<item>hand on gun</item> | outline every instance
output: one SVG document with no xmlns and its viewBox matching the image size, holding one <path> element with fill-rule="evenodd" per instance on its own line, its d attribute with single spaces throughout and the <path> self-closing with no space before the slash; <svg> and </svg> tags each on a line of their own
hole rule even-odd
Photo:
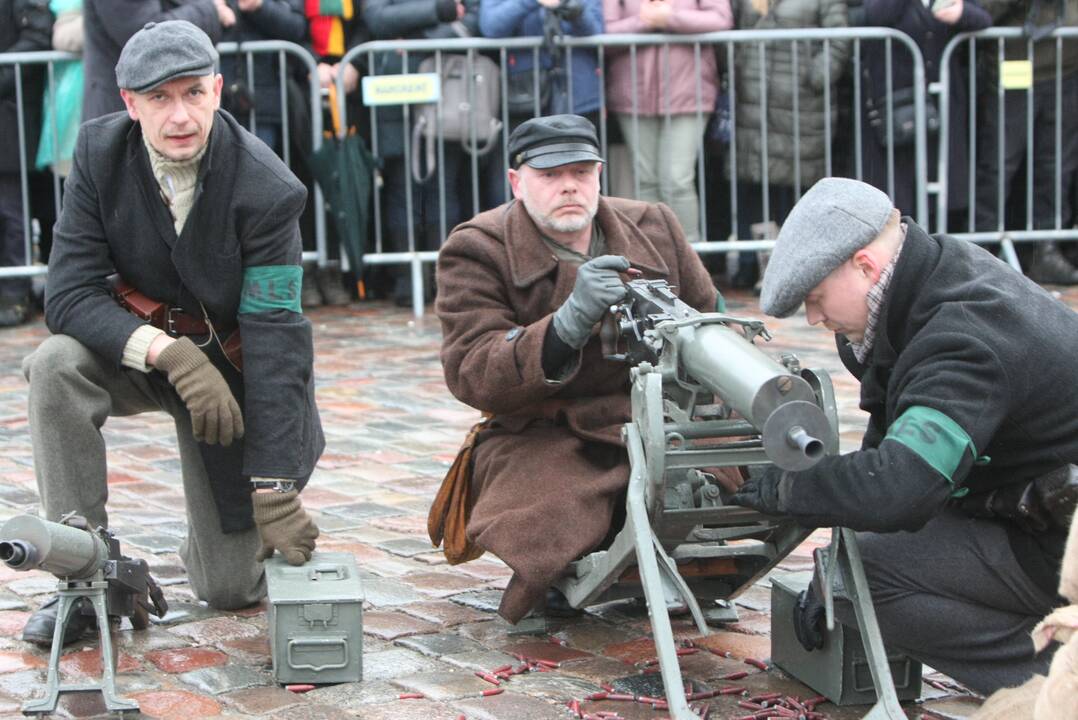
<svg viewBox="0 0 1078 720">
<path fill-rule="evenodd" d="M 728 501 L 731 504 L 752 508 L 762 513 L 772 515 L 782 514 L 779 505 L 778 489 L 785 472 L 775 465 L 767 466 L 749 466 L 749 476 L 737 491 Z"/>
<path fill-rule="evenodd" d="M 315 547 L 315 540 L 319 535 L 319 530 L 302 506 L 296 489 L 286 492 L 256 492 L 252 494 L 254 517 L 259 533 L 262 545 L 256 556 L 257 561 L 267 560 L 278 549 L 290 565 L 302 565 L 310 559 Z"/>
<path fill-rule="evenodd" d="M 190 412 L 194 437 L 206 443 L 227 446 L 244 435 L 243 419 L 239 406 L 222 375 L 212 364 L 207 356 L 186 336 L 170 343 L 159 352 L 153 362 L 154 366 L 164 372 Z"/>
<path fill-rule="evenodd" d="M 579 267 L 573 291 L 555 313 L 553 321 L 555 331 L 560 339 L 575 349 L 580 349 L 586 344 L 594 328 L 611 306 L 621 301 L 627 293 L 621 273 L 631 273 L 630 262 L 622 256 L 604 255 L 590 260 Z"/>
</svg>

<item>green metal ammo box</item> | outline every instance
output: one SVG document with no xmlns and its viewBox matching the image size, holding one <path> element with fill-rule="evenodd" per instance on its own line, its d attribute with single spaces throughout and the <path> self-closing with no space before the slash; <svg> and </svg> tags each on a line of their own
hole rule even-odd
<svg viewBox="0 0 1078 720">
<path fill-rule="evenodd" d="M 772 660 L 774 664 L 838 705 L 872 704 L 876 702 L 876 694 L 860 633 L 855 629 L 836 621 L 834 630 L 829 633 L 825 630 L 824 646 L 808 653 L 797 640 L 793 626 L 793 610 L 799 593 L 808 587 L 812 577 L 812 572 L 798 572 L 772 577 L 771 611 L 772 615 Z M 887 649 L 887 656 L 898 699 L 903 701 L 916 699 L 920 695 L 922 668 L 920 663 L 902 654 Z"/>
<path fill-rule="evenodd" d="M 348 553 L 315 552 L 309 562 L 302 566 L 291 566 L 278 554 L 266 561 L 265 568 L 269 604 L 268 621 L 274 677 L 280 684 L 357 682 L 362 678 L 362 588 L 354 556 Z"/>
</svg>

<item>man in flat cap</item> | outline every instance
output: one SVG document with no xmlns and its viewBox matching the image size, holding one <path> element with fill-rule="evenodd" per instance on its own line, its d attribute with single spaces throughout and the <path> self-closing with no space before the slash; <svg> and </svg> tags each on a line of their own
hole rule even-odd
<svg viewBox="0 0 1078 720">
<path fill-rule="evenodd" d="M 261 560 L 279 550 L 292 565 L 310 558 L 318 531 L 297 498 L 324 446 L 313 386 L 311 325 L 300 313 L 301 243 L 297 224 L 307 191 L 270 149 L 219 108 L 222 79 L 214 70 L 217 54 L 207 35 L 188 22 L 150 23 L 126 43 L 115 74 L 127 110 L 87 122 L 80 130 L 50 259 L 44 310 L 51 335 L 23 363 L 29 386 L 29 416 L 39 490 L 48 520 L 73 511 L 87 518 L 91 526 L 107 525 L 105 504 L 109 491 L 102 427 L 107 418 L 163 409 L 175 419 L 188 530 L 180 551 L 194 595 L 219 609 L 239 608 L 257 602 L 265 592 Z M 28 619 L 24 639 L 50 643 L 57 605 L 52 601 Z M 77 637 L 91 620 L 78 614 L 68 624 L 67 640 Z M 172 508 L 162 507 L 155 514 L 169 517 Z"/>
<path fill-rule="evenodd" d="M 516 199 L 460 225 L 447 238 L 439 256 L 437 309 L 444 335 L 441 355 L 448 387 L 459 400 L 490 415 L 474 446 L 468 540 L 505 561 L 515 571 L 498 609 L 502 616 L 514 623 L 543 602 L 551 585 L 574 559 L 600 545 L 609 534 L 619 529 L 630 467 L 619 430 L 631 417 L 627 366 L 604 360 L 596 328 L 609 307 L 624 298 L 626 275 L 668 279 L 689 305 L 707 312 L 716 308 L 717 292 L 702 263 L 687 242 L 672 210 L 662 205 L 599 196 L 602 160 L 594 126 L 585 118 L 572 114 L 531 119 L 516 128 L 508 140 L 510 184 Z M 550 592 L 550 603 L 566 602 L 556 591 Z"/>
<path fill-rule="evenodd" d="M 769 316 L 788 317 L 804 303 L 807 322 L 834 331 L 842 362 L 861 382 L 861 408 L 871 415 L 860 451 L 825 459 L 806 472 L 754 472 L 732 501 L 768 513 L 794 516 L 807 526 L 844 526 L 857 530 L 883 636 L 891 645 L 985 694 L 1047 670 L 1051 654 L 1035 657 L 1029 631 L 1054 607 L 1065 536 L 1078 488 L 1078 401 L 1071 390 L 1078 385 L 1078 316 L 1045 291 L 976 245 L 944 236 L 930 236 L 909 218 L 901 218 L 884 192 L 852 179 L 832 178 L 819 181 L 798 202 L 781 229 L 763 281 L 761 307 Z M 794 621 L 802 643 L 811 648 L 820 644 L 818 591 L 810 589 L 802 598 Z"/>
</svg>

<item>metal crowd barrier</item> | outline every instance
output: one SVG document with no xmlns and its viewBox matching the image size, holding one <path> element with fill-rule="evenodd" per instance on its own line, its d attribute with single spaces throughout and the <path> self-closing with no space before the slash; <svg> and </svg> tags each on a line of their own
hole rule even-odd
<svg viewBox="0 0 1078 720">
<path fill-rule="evenodd" d="M 978 103 L 980 82 L 990 89 L 991 78 L 978 78 L 979 70 L 985 69 L 984 54 L 989 52 L 997 69 L 1005 58 L 1005 40 L 1026 40 L 1025 60 L 1034 61 L 1034 43 L 1021 28 L 1001 28 L 957 35 L 947 45 L 942 55 L 939 84 L 929 89 L 940 97 L 940 130 L 937 181 L 929 187 L 936 193 L 937 221 L 935 230 L 980 243 L 1000 242 L 1006 260 L 1017 270 L 1021 269 L 1014 243 L 1078 239 L 1078 228 L 1074 227 L 1074 217 L 1063 217 L 1063 149 L 1064 131 L 1062 53 L 1064 42 L 1078 42 L 1078 27 L 1059 27 L 1040 41 L 1054 40 L 1055 67 L 1054 78 L 1035 80 L 1037 86 L 1050 81 L 1053 86 L 1053 113 L 1052 132 L 1054 197 L 1051 227 L 1043 227 L 1043 218 L 1035 218 L 1035 175 L 1045 169 L 1034 166 L 1034 149 L 1038 139 L 1034 130 L 1035 96 L 1034 88 L 1006 90 L 1000 78 L 995 83 L 996 128 L 994 168 L 982 157 L 985 149 L 979 141 L 978 114 L 983 107 Z M 969 69 L 968 167 L 967 210 L 964 227 L 948 228 L 948 213 L 951 203 L 948 185 L 949 171 L 949 143 L 968 139 L 951 137 L 949 125 L 952 92 L 951 71 L 952 59 L 958 59 L 964 45 Z M 1023 228 L 1008 228 L 1006 221 L 1008 198 L 1018 191 L 1019 177 L 1005 178 L 1005 124 L 1006 113 L 1005 92 L 1025 93 L 1025 220 Z M 986 227 L 986 219 L 977 217 L 977 205 L 983 206 L 986 181 L 995 184 L 993 227 Z M 1078 212 L 1073 196 L 1068 201 L 1073 212 Z M 1078 159 L 1071 156 L 1070 162 L 1078 165 Z M 1077 71 L 1069 78 L 1078 79 Z"/>
<path fill-rule="evenodd" d="M 55 63 L 63 61 L 80 60 L 81 56 L 63 52 L 48 51 L 23 53 L 0 53 L 0 65 L 16 65 L 15 80 L 20 168 L 20 190 L 22 197 L 24 251 L 27 265 L 12 267 L 0 267 L 0 279 L 44 275 L 47 271 L 45 264 L 34 264 L 34 235 L 32 229 L 33 209 L 30 202 L 29 175 L 36 159 L 27 156 L 27 134 L 22 109 L 26 100 L 23 89 L 22 66 L 46 65 L 46 86 L 49 97 L 55 97 Z M 246 63 L 246 76 L 252 87 L 255 80 L 254 54 L 274 53 L 278 55 L 278 82 L 282 112 L 281 144 L 283 161 L 292 162 L 290 145 L 292 130 L 289 126 L 288 109 L 286 56 L 300 61 L 308 74 L 312 148 L 316 150 L 322 145 L 322 92 L 317 82 L 317 64 L 310 52 L 298 44 L 282 41 L 253 41 L 242 43 L 221 43 L 216 46 L 221 55 L 244 54 Z M 304 253 L 304 260 L 326 265 L 328 258 L 321 187 L 313 180 L 312 202 L 317 211 L 313 213 L 316 251 Z M 53 197 L 56 214 L 60 212 L 62 194 L 61 177 L 52 165 Z M 247 116 L 238 118 L 253 132 L 257 127 L 257 113 L 253 107 Z M 58 145 L 56 116 L 53 112 L 50 127 L 43 128 L 43 132 L 51 132 L 54 154 Z"/>
<path fill-rule="evenodd" d="M 827 54 L 837 42 L 853 46 L 843 72 L 852 83 L 849 112 L 853 122 L 852 175 L 861 179 L 862 90 L 861 51 L 863 42 L 883 43 L 888 72 L 884 113 L 889 127 L 887 153 L 890 172 L 889 193 L 894 194 L 893 164 L 896 151 L 891 133 L 892 100 L 890 70 L 895 43 L 906 52 L 913 71 L 916 136 L 913 150 L 916 170 L 914 179 L 915 219 L 927 225 L 928 207 L 926 188 L 927 162 L 925 119 L 926 86 L 923 59 L 915 42 L 906 34 L 890 28 L 857 27 L 849 28 L 725 31 L 696 35 L 624 34 L 555 38 L 555 52 L 560 53 L 562 67 L 571 68 L 573 52 L 595 52 L 599 76 L 606 79 L 606 51 L 616 47 L 635 56 L 638 49 L 651 46 L 691 46 L 693 50 L 698 121 L 704 122 L 712 111 L 701 107 L 700 65 L 703 52 L 718 52 L 729 74 L 730 134 L 726 160 L 729 164 L 729 240 L 702 240 L 693 244 L 699 253 L 769 250 L 774 240 L 738 238 L 737 89 L 734 58 L 736 46 L 754 45 L 759 67 L 767 67 L 769 53 L 779 44 L 791 47 L 795 77 L 799 74 L 805 44 L 818 43 Z M 507 137 L 514 118 L 508 113 L 508 51 L 531 52 L 533 86 L 538 91 L 544 71 L 539 60 L 544 38 L 526 38 L 374 41 L 353 47 L 340 62 L 365 59 L 369 76 L 377 75 L 379 55 L 391 53 L 399 57 L 404 69 L 418 63 L 418 58 L 433 56 L 437 73 L 448 54 L 461 53 L 467 57 L 469 101 L 475 98 L 474 67 L 478 54 L 496 57 L 500 69 L 502 129 L 499 167 L 471 153 L 467 160 L 472 210 L 459 219 L 466 219 L 481 210 L 479 183 L 497 173 L 505 187 Z M 417 317 L 423 314 L 423 264 L 436 261 L 438 251 L 417 239 L 415 183 L 409 178 L 404 181 L 403 197 L 383 198 L 377 182 L 373 210 L 374 243 L 364 260 L 373 265 L 409 265 L 411 273 L 413 311 Z M 439 246 L 453 224 L 446 215 L 446 201 L 465 184 L 445 177 L 442 107 L 437 108 L 438 177 L 434 182 L 438 200 L 437 236 Z M 839 119 L 832 116 L 832 98 L 838 78 L 832 78 L 829 64 L 824 64 L 825 175 L 834 174 L 834 133 Z M 767 145 L 768 107 L 766 100 L 768 77 L 762 74 L 763 102 L 760 123 L 763 144 L 761 158 L 762 219 L 770 218 Z M 700 237 L 709 238 L 705 164 L 707 156 L 702 132 L 697 146 L 697 183 Z M 404 232 L 406 242 L 388 247 L 383 203 L 404 203 L 404 228 L 393 227 L 394 233 Z M 401 144 L 404 173 L 411 167 L 414 149 L 411 145 L 412 106 L 404 105 L 399 109 L 403 116 Z M 794 94 L 794 200 L 808 188 L 801 184 L 798 94 Z M 373 154 L 380 156 L 379 112 L 371 106 L 369 120 Z M 608 122 L 598 124 L 603 158 L 609 158 Z M 600 83 L 598 118 L 608 117 L 605 83 Z M 573 111 L 572 71 L 565 73 L 569 112 Z M 610 191 L 610 162 L 603 169 L 603 192 Z M 346 117 L 343 87 L 338 78 L 339 112 Z M 635 159 L 633 163 L 633 195 L 640 191 Z M 470 114 L 472 141 L 478 136 L 475 112 Z M 633 108 L 638 107 L 633 61 Z M 667 62 L 664 81 L 669 84 L 671 69 Z M 417 228 L 429 235 L 430 227 Z"/>
</svg>

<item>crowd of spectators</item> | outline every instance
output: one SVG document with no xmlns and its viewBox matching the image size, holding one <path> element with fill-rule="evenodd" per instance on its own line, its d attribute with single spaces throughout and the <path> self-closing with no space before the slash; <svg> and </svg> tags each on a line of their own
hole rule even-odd
<svg viewBox="0 0 1078 720">
<path fill-rule="evenodd" d="M 411 116 L 401 106 L 363 107 L 359 87 L 362 76 L 416 72 L 425 54 L 396 51 L 362 54 L 341 65 L 348 50 L 368 40 L 545 37 L 542 47 L 494 52 L 508 90 L 505 133 L 532 115 L 577 112 L 601 126 L 609 142 L 608 190 L 670 205 L 692 241 L 773 238 L 799 195 L 824 175 L 858 175 L 889 193 L 903 212 L 915 212 L 915 155 L 898 116 L 910 107 L 913 68 L 899 43 L 863 41 L 858 49 L 860 77 L 854 77 L 851 40 L 741 43 L 734 46 L 650 45 L 563 49 L 549 41 L 556 35 L 691 34 L 736 29 L 891 27 L 908 34 L 923 53 L 926 84 L 939 82 L 944 48 L 956 34 L 997 25 L 1025 27 L 1030 38 L 1062 25 L 1078 25 L 1078 0 L 492 0 L 0 0 L 0 53 L 57 49 L 81 53 L 82 60 L 57 63 L 48 89 L 43 65 L 0 65 L 0 266 L 25 266 L 24 215 L 36 217 L 45 254 L 54 213 L 53 178 L 66 174 L 79 121 L 123 109 L 113 75 L 119 49 L 146 22 L 187 18 L 219 42 L 287 40 L 307 48 L 318 62 L 315 79 L 297 62 L 282 67 L 275 54 L 223 54 L 223 106 L 281 154 L 286 115 L 295 172 L 309 183 L 309 82 L 328 88 L 340 77 L 348 97 L 348 121 L 378 156 L 382 251 L 438 249 L 446 229 L 506 199 L 501 141 L 477 161 L 458 141 L 445 142 L 434 177 L 418 178 L 404 160 Z M 985 42 L 976 58 L 956 52 L 951 65 L 946 223 L 952 232 L 984 232 L 1015 228 L 1054 229 L 1074 227 L 1074 177 L 1078 167 L 1078 38 L 1062 41 L 1037 39 L 1029 88 L 999 90 L 999 53 L 995 42 Z M 1070 243 L 1036 242 L 1021 254 L 1028 272 L 1038 282 L 1078 284 L 1078 254 Z M 351 301 L 355 285 L 331 267 L 304 269 L 304 305 L 341 304 Z M 0 327 L 25 320 L 33 299 L 29 280 L 0 279 Z M 368 293 L 411 304 L 409 273 L 386 268 L 365 277 Z M 756 253 L 743 253 L 726 274 L 735 285 L 752 287 L 760 273 Z M 16 110 L 16 84 L 22 96 L 25 157 L 21 162 Z M 1006 42 L 1004 59 L 1026 59 L 1027 39 Z M 970 78 L 976 77 L 976 142 L 970 138 Z M 28 163 L 30 208 L 25 208 L 19 162 Z M 936 134 L 928 134 L 929 178 L 936 173 Z M 308 208 L 305 234 L 313 250 L 313 208 Z M 932 94 L 926 117 L 931 125 L 940 115 Z"/>
</svg>

